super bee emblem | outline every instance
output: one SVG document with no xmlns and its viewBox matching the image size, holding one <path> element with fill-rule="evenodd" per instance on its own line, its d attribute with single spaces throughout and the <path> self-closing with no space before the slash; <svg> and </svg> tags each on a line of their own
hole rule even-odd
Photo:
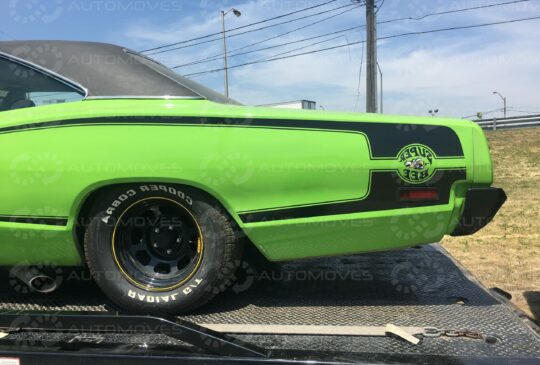
<svg viewBox="0 0 540 365">
<path fill-rule="evenodd" d="M 412 144 L 403 148 L 398 155 L 398 161 L 400 162 L 400 166 L 398 170 L 398 173 L 402 180 L 412 184 L 419 184 L 428 181 L 433 175 L 435 171 L 434 165 L 435 159 L 435 153 L 428 147 L 421 144 Z"/>
</svg>

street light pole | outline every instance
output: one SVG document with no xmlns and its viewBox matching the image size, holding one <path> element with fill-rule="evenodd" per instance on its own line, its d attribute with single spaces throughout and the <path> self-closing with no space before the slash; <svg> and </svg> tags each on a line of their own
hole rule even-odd
<svg viewBox="0 0 540 365">
<path fill-rule="evenodd" d="M 499 96 L 503 101 L 503 113 L 505 119 L 507 115 L 507 106 L 506 97 L 505 97 L 497 91 L 494 91 L 493 94 L 495 94 Z"/>
<path fill-rule="evenodd" d="M 236 17 L 240 17 L 241 16 L 241 12 L 236 9 L 232 8 L 226 11 L 221 10 L 222 26 L 222 37 L 223 41 L 224 61 L 224 90 L 225 96 L 229 97 L 228 76 L 228 71 L 227 50 L 226 40 L 225 21 L 225 17 L 228 13 L 232 11 Z"/>
<path fill-rule="evenodd" d="M 225 12 L 221 10 L 222 22 L 222 36 L 223 40 L 224 62 L 224 92 L 227 97 L 228 97 L 228 74 L 227 53 L 226 39 L 225 26 Z"/>
</svg>

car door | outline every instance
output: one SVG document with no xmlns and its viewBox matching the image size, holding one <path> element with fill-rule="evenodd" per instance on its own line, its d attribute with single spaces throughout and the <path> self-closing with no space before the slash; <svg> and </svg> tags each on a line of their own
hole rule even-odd
<svg viewBox="0 0 540 365">
<path fill-rule="evenodd" d="M 46 145 L 32 143 L 32 134 L 39 133 L 38 127 L 32 124 L 43 120 L 43 109 L 47 105 L 78 101 L 82 100 L 85 95 L 84 90 L 39 67 L 31 65 L 5 54 L 0 53 L 0 265 L 13 265 L 36 261 L 44 257 L 44 252 L 52 253 L 48 258 L 58 259 L 57 263 L 70 263 L 75 255 L 75 248 L 67 244 L 69 238 L 65 220 L 61 221 L 50 200 L 48 193 L 62 167 L 55 163 L 55 157 L 48 151 Z"/>
</svg>

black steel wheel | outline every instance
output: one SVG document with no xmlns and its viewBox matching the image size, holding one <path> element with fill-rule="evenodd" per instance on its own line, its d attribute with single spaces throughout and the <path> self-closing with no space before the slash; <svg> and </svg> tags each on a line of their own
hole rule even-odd
<svg viewBox="0 0 540 365">
<path fill-rule="evenodd" d="M 112 249 L 113 255 L 123 274 L 137 286 L 152 291 L 161 291 L 174 289 L 192 276 L 200 264 L 202 258 L 204 244 L 201 230 L 192 214 L 183 206 L 172 200 L 163 198 L 149 198 L 140 201 L 129 207 L 119 219 L 113 233 Z"/>
</svg>

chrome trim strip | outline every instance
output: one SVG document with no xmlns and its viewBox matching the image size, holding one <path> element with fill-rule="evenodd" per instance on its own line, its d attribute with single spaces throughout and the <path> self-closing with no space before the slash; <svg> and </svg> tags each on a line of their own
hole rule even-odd
<svg viewBox="0 0 540 365">
<path fill-rule="evenodd" d="M 33 69 L 46 75 L 64 84 L 69 87 L 76 89 L 84 93 L 83 101 L 88 97 L 89 93 L 88 89 L 80 84 L 53 71 L 31 62 L 12 55 L 4 52 L 0 51 L 0 57 Z"/>
</svg>

